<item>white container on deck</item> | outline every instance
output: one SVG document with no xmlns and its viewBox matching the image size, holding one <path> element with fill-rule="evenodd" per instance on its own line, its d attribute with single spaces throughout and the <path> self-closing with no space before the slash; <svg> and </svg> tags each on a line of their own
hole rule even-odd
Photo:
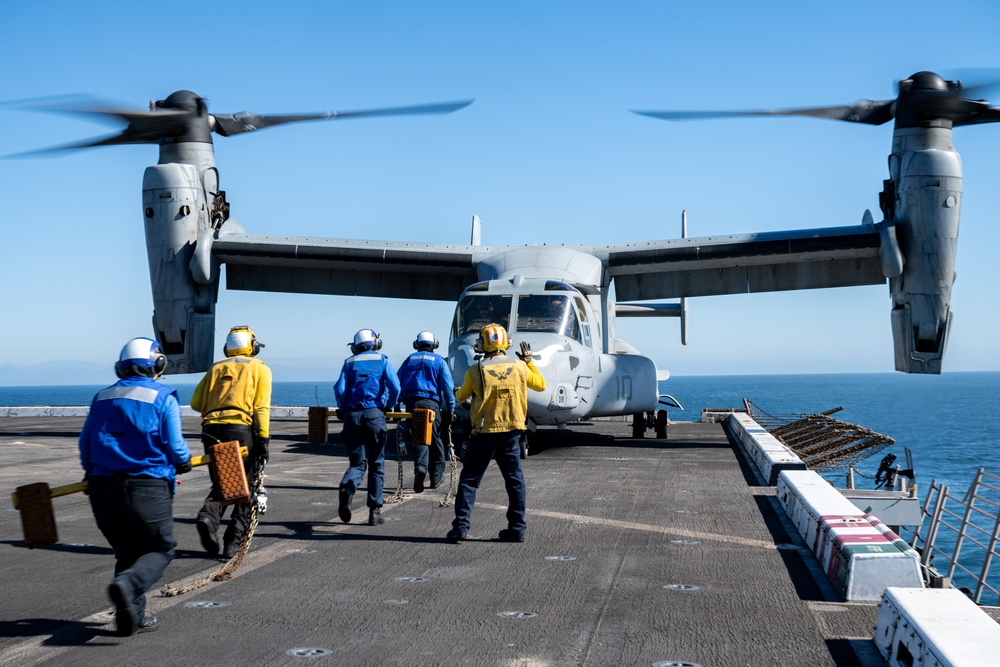
<svg viewBox="0 0 1000 667">
<path fill-rule="evenodd" d="M 873 640 L 889 667 L 980 667 L 984 665 L 1000 663 L 1000 625 L 960 591 L 955 589 L 918 589 L 889 587 L 883 594 Z"/>
</svg>

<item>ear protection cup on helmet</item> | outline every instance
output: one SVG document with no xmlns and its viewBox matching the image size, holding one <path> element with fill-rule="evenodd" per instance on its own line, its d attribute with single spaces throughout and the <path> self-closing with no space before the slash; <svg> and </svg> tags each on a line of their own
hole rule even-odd
<svg viewBox="0 0 1000 667">
<path fill-rule="evenodd" d="M 153 378 L 161 376 L 164 373 L 167 366 L 167 357 L 157 350 L 154 357 L 154 364 L 153 369 L 155 374 Z"/>
</svg>

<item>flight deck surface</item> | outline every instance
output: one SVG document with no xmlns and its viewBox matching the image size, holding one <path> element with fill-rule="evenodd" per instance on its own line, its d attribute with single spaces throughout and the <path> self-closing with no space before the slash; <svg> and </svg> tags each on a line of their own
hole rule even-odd
<svg viewBox="0 0 1000 667">
<path fill-rule="evenodd" d="M 871 641 L 878 605 L 837 602 L 815 571 L 814 559 L 787 529 L 770 487 L 763 486 L 720 424 L 672 423 L 667 440 L 632 439 L 630 422 L 597 421 L 540 433 L 525 464 L 529 518 L 526 543 L 500 543 L 495 536 L 505 526 L 506 496 L 500 471 L 492 464 L 483 480 L 472 517 L 471 540 L 454 545 L 443 540 L 455 514 L 443 488 L 413 494 L 413 461 L 403 462 L 403 499 L 384 506 L 385 526 L 368 527 L 363 491 L 355 497 L 353 523 L 338 519 L 336 487 L 348 463 L 336 420 L 331 422 L 329 444 L 309 444 L 306 418 L 272 418 L 271 461 L 267 467 L 268 512 L 262 514 L 247 557 L 233 577 L 175 597 L 161 597 L 158 587 L 148 594 L 148 611 L 160 620 L 158 632 L 117 638 L 106 590 L 115 566 L 112 554 L 97 528 L 84 494 L 53 499 L 60 541 L 56 546 L 27 550 L 9 493 L 18 486 L 42 480 L 56 486 L 81 480 L 76 444 L 82 417 L 0 418 L 0 564 L 4 601 L 0 615 L 0 665 L 512 665 L 674 665 L 731 666 L 883 664 Z M 199 468 L 183 476 L 173 502 L 178 553 L 159 586 L 202 580 L 222 564 L 202 551 L 194 522 L 209 485 L 207 469 Z M 201 454 L 198 421 L 185 417 L 184 430 L 194 454 Z M 386 463 L 386 500 L 397 490 L 398 465 L 391 456 Z"/>
</svg>

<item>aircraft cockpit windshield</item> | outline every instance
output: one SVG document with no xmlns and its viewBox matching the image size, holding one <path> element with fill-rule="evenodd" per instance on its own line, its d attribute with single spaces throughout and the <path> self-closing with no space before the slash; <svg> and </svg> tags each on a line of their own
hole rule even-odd
<svg viewBox="0 0 1000 667">
<path fill-rule="evenodd" d="M 519 295 L 517 305 L 516 332 L 530 332 L 553 333 L 569 337 L 581 342 L 580 326 L 577 317 L 576 308 L 571 307 L 571 296 L 564 294 L 544 294 Z"/>
<path fill-rule="evenodd" d="M 490 324 L 498 323 L 509 330 L 512 297 L 508 295 L 466 293 L 462 299 L 456 311 L 456 320 L 454 324 L 453 333 L 457 337 L 472 333 L 478 333 L 484 327 Z"/>
</svg>

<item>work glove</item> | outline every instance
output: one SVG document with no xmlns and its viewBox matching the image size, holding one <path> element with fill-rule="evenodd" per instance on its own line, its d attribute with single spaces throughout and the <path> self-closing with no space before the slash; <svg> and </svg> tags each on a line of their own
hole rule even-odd
<svg viewBox="0 0 1000 667">
<path fill-rule="evenodd" d="M 88 495 L 89 497 L 89 481 L 88 476 L 86 473 L 81 481 L 83 482 L 87 485 L 83 490 L 84 495 Z"/>
<path fill-rule="evenodd" d="M 522 341 L 520 344 L 520 352 L 516 353 L 516 354 L 522 361 L 527 362 L 532 360 L 532 351 L 529 343 Z"/>
<path fill-rule="evenodd" d="M 189 457 L 189 459 L 179 464 L 175 464 L 175 468 L 176 474 L 182 474 L 190 472 L 192 469 L 192 463 Z"/>
<path fill-rule="evenodd" d="M 255 436 L 253 440 L 253 452 L 254 458 L 262 461 L 267 462 L 269 458 L 269 442 L 270 438 L 268 437 Z"/>
<path fill-rule="evenodd" d="M 343 413 L 341 409 L 337 408 L 336 410 L 335 408 L 335 415 L 337 419 L 342 421 L 343 419 Z"/>
</svg>

